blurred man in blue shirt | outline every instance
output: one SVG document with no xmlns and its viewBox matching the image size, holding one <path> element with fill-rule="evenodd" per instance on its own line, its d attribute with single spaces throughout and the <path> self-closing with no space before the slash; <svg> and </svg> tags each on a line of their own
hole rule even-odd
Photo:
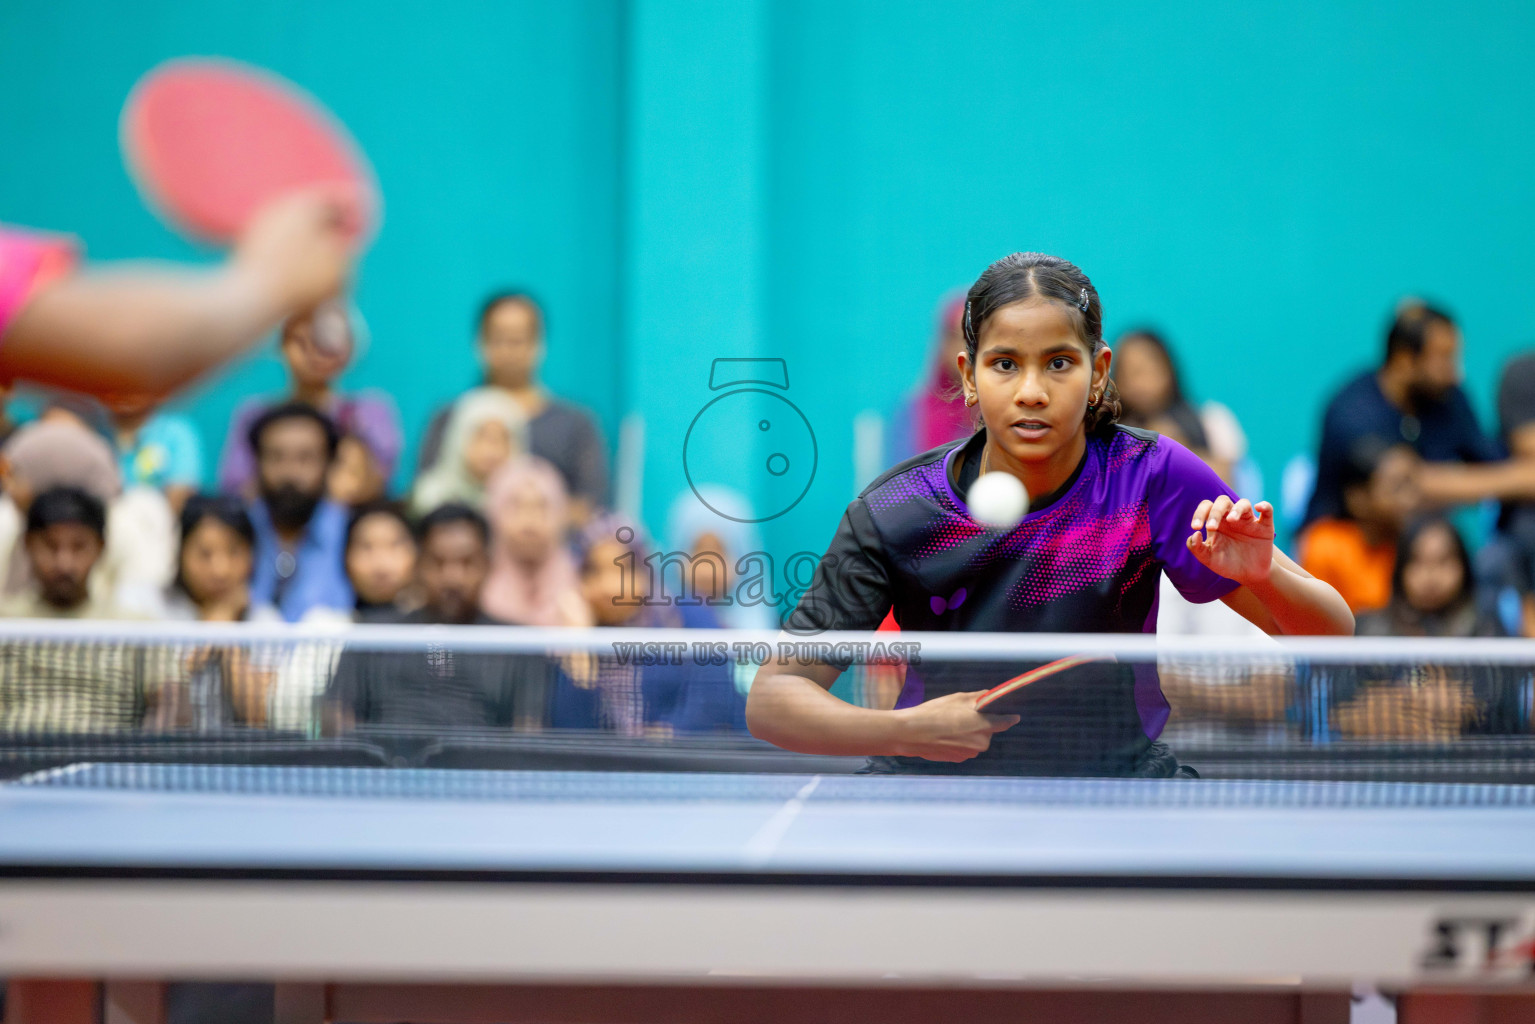
<svg viewBox="0 0 1535 1024">
<path fill-rule="evenodd" d="M 348 514 L 345 508 L 324 498 L 328 473 L 339 443 L 339 433 L 328 417 L 303 403 L 289 403 L 268 409 L 253 424 L 248 437 L 257 462 L 259 496 L 251 504 L 250 513 L 257 539 L 250 593 L 252 602 L 276 605 L 286 621 L 299 621 L 318 608 L 349 614 L 355 600 L 343 567 Z"/>
<path fill-rule="evenodd" d="M 1461 334 L 1449 315 L 1442 310 L 1417 302 L 1402 306 L 1388 332 L 1384 365 L 1355 377 L 1328 405 L 1325 415 L 1315 486 L 1305 521 L 1345 515 L 1342 492 L 1348 455 L 1361 440 L 1373 436 L 1386 444 L 1407 443 L 1424 459 L 1416 480 L 1426 506 L 1463 505 L 1484 500 L 1535 496 L 1535 468 L 1527 463 L 1504 461 L 1496 444 L 1483 433 L 1461 386 Z"/>
</svg>

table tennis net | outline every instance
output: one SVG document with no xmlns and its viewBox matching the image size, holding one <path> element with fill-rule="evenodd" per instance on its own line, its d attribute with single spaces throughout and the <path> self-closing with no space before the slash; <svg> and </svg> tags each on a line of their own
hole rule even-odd
<svg viewBox="0 0 1535 1024">
<path fill-rule="evenodd" d="M 363 627 L 327 632 L 275 626 L 222 627 L 16 621 L 0 624 L 0 778 L 85 762 L 315 765 L 339 767 L 1149 777 L 1492 783 L 1535 782 L 1535 737 L 1531 736 L 1535 646 L 1521 641 L 1316 640 L 1287 642 L 984 634 L 831 634 L 815 637 L 713 630 L 547 630 L 489 627 Z M 1003 715 L 985 753 L 947 762 L 902 745 L 864 756 L 815 756 L 785 751 L 753 737 L 746 724 L 747 696 L 756 686 L 753 710 L 790 723 L 833 712 L 814 692 L 780 680 L 801 674 L 832 678 L 831 695 L 862 708 L 908 710 L 949 694 L 982 692 L 1062 657 L 1086 654 L 1093 659 L 1066 672 L 1045 673 L 987 709 Z"/>
</svg>

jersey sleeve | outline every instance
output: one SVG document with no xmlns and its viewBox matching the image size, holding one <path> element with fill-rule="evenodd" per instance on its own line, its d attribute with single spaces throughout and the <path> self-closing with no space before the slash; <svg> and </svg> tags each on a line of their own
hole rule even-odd
<svg viewBox="0 0 1535 1024">
<path fill-rule="evenodd" d="M 1186 599 L 1194 603 L 1207 603 L 1231 593 L 1240 584 L 1215 573 L 1202 564 L 1187 547 L 1193 516 L 1200 502 L 1228 495 L 1236 499 L 1240 497 L 1205 463 L 1185 447 L 1166 437 L 1160 437 L 1157 446 L 1162 465 L 1151 477 L 1148 488 L 1150 524 L 1154 552 L 1169 579 Z"/>
<path fill-rule="evenodd" d="M 810 636 L 829 630 L 875 631 L 892 607 L 891 573 L 887 554 L 864 500 L 860 498 L 849 505 L 827 550 L 816 567 L 811 583 L 786 621 L 784 629 L 795 636 Z"/>
<path fill-rule="evenodd" d="M 78 248 L 69 238 L 25 231 L 0 224 L 0 338 L 36 290 L 73 270 L 78 258 Z"/>
</svg>

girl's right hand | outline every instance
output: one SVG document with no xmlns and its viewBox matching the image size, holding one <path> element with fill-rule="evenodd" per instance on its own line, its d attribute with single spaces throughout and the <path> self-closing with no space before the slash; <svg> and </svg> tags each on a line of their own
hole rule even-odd
<svg viewBox="0 0 1535 1024">
<path fill-rule="evenodd" d="M 1021 716 L 987 714 L 976 710 L 975 703 L 986 691 L 952 693 L 912 707 L 891 712 L 901 720 L 896 754 L 937 761 L 958 762 L 967 760 L 988 749 L 993 735 L 1017 724 Z"/>
</svg>

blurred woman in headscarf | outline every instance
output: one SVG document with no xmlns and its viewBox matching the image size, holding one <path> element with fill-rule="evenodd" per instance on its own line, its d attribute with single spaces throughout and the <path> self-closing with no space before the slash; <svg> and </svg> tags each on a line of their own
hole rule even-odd
<svg viewBox="0 0 1535 1024">
<path fill-rule="evenodd" d="M 552 464 L 533 455 L 519 455 L 502 464 L 487 483 L 485 512 L 492 529 L 491 568 L 482 593 L 481 606 L 488 616 L 511 624 L 544 626 L 585 624 L 591 618 L 582 596 L 576 560 L 565 541 L 565 529 L 569 514 L 569 500 L 562 477 Z"/>
<path fill-rule="evenodd" d="M 526 416 L 521 407 L 508 393 L 497 389 L 482 386 L 465 393 L 454 406 L 446 429 L 440 455 L 435 463 L 419 477 L 411 498 L 411 510 L 419 517 L 448 502 L 461 502 L 480 510 L 484 509 L 486 484 L 497 468 L 512 456 L 526 451 Z"/>
<path fill-rule="evenodd" d="M 742 604 L 736 589 L 735 565 L 741 557 L 762 550 L 760 533 L 750 520 L 755 517 L 746 498 L 733 489 L 716 485 L 702 485 L 696 495 L 691 489 L 683 492 L 672 505 L 668 519 L 668 537 L 671 551 L 692 557 L 689 586 L 695 585 L 706 602 L 698 609 L 713 617 L 719 627 L 749 629 L 777 629 L 780 624 L 776 610 L 766 603 Z M 729 604 L 708 603 L 723 597 L 729 600 Z"/>
<path fill-rule="evenodd" d="M 950 441 L 970 436 L 977 429 L 971 413 L 964 403 L 956 357 L 964 350 L 963 321 L 965 298 L 962 293 L 948 298 L 941 304 L 937 322 L 937 330 L 923 382 L 892 424 L 892 456 L 901 459 L 926 451 Z"/>
</svg>

